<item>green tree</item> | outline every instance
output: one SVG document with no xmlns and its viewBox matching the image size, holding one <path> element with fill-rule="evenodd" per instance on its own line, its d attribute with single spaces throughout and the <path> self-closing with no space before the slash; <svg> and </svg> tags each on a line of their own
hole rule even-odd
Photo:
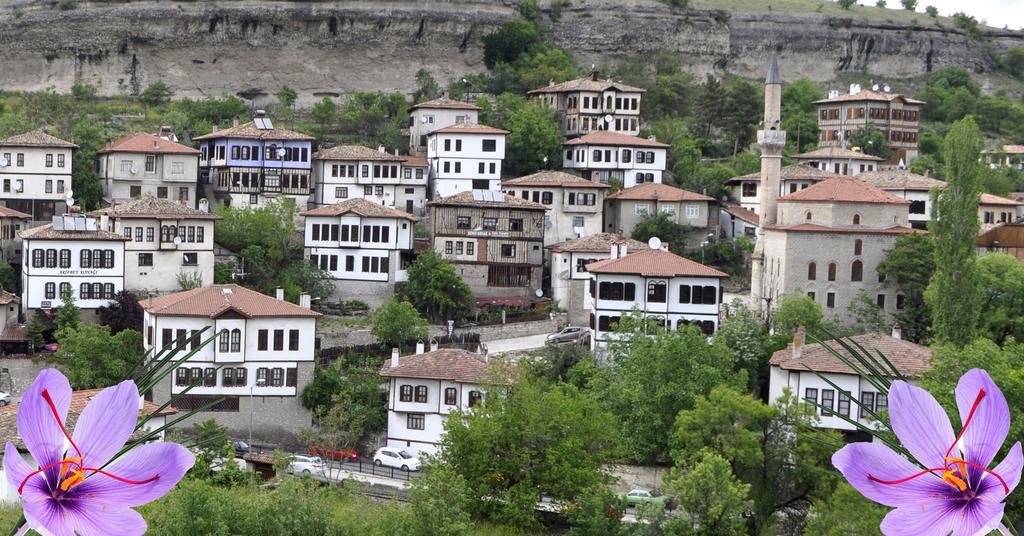
<svg viewBox="0 0 1024 536">
<path fill-rule="evenodd" d="M 310 109 L 310 114 L 317 126 L 318 132 L 321 134 L 317 137 L 322 137 L 327 131 L 330 125 L 337 120 L 337 106 L 330 97 L 325 97 Z"/>
<path fill-rule="evenodd" d="M 690 230 L 687 226 L 676 223 L 671 215 L 663 211 L 657 211 L 643 216 L 633 229 L 632 238 L 645 243 L 652 237 L 658 237 L 673 253 L 682 254 L 685 249 Z"/>
<path fill-rule="evenodd" d="M 109 326 L 112 334 L 116 334 L 127 329 L 134 330 L 141 333 L 143 329 L 144 311 L 137 298 L 134 294 L 126 290 L 122 290 L 115 294 L 113 300 L 104 306 L 100 306 L 97 311 L 101 324 Z"/>
<path fill-rule="evenodd" d="M 877 332 L 887 333 L 891 327 L 892 323 L 883 308 L 878 305 L 875 299 L 861 288 L 847 309 L 849 321 L 845 324 L 853 334 Z"/>
<path fill-rule="evenodd" d="M 616 331 L 629 337 L 609 345 L 610 356 L 617 368 L 602 369 L 592 382 L 606 405 L 617 417 L 623 440 L 623 455 L 630 460 L 649 462 L 656 460 L 666 452 L 669 433 L 680 410 L 692 408 L 696 398 L 709 392 L 715 385 L 727 385 L 737 389 L 746 389 L 747 381 L 745 374 L 736 372 L 736 355 L 720 339 L 709 345 L 707 336 L 693 326 L 651 335 L 633 332 L 637 318 L 623 316 Z M 656 383 L 651 378 L 660 378 Z"/>
<path fill-rule="evenodd" d="M 725 345 L 735 353 L 737 365 L 747 371 L 750 387 L 753 392 L 767 392 L 768 373 L 768 361 L 774 348 L 768 338 L 768 334 L 765 327 L 742 301 L 737 300 L 725 307 L 725 316 L 715 336 L 721 339 Z"/>
<path fill-rule="evenodd" d="M 505 164 L 509 172 L 516 175 L 526 175 L 540 170 L 558 167 L 561 160 L 562 137 L 557 124 L 554 111 L 538 103 L 527 103 L 511 114 L 505 128 L 510 131 L 506 141 L 506 150 L 507 158 Z"/>
<path fill-rule="evenodd" d="M 84 210 L 91 210 L 99 208 L 103 193 L 101 182 L 95 173 L 95 156 L 98 149 L 108 138 L 100 124 L 86 117 L 81 117 L 75 121 L 71 129 L 72 139 L 79 146 L 72 161 L 72 187 L 76 201 Z"/>
<path fill-rule="evenodd" d="M 404 296 L 431 322 L 437 323 L 451 319 L 457 321 L 468 317 L 474 306 L 473 294 L 469 287 L 455 271 L 454 265 L 443 259 L 435 252 L 431 250 L 419 255 L 408 268 L 408 280 L 403 289 Z"/>
<path fill-rule="evenodd" d="M 875 2 L 876 7 L 881 8 L 886 8 L 887 4 L 886 0 L 876 0 L 876 4 Z"/>
<path fill-rule="evenodd" d="M 535 23 L 527 20 L 516 20 L 504 23 L 498 30 L 483 37 L 484 53 L 484 63 L 490 69 L 494 69 L 498 62 L 511 63 L 541 40 L 541 30 Z"/>
<path fill-rule="evenodd" d="M 929 5 L 925 7 L 925 11 L 927 15 L 933 18 L 937 18 L 938 16 L 938 9 L 931 5 Z"/>
<path fill-rule="evenodd" d="M 866 127 L 856 130 L 850 135 L 849 141 L 852 147 L 859 147 L 863 153 L 887 159 L 891 157 L 893 153 L 888 147 L 885 133 L 871 124 Z"/>
<path fill-rule="evenodd" d="M 557 500 L 575 502 L 583 492 L 608 482 L 604 467 L 609 460 L 614 441 L 615 424 L 611 415 L 600 408 L 594 399 L 565 384 L 548 385 L 524 376 L 509 389 L 492 389 L 487 392 L 482 405 L 465 413 L 456 412 L 447 419 L 438 462 L 449 467 L 464 480 L 474 499 L 468 502 L 471 512 L 488 514 L 493 520 L 529 529 L 540 527 L 536 505 L 543 494 Z M 485 502 L 477 497 L 491 497 Z"/>
<path fill-rule="evenodd" d="M 408 119 L 408 104 L 404 95 L 397 92 L 388 93 L 378 92 L 357 92 L 347 96 L 338 120 L 340 128 L 341 140 L 347 143 L 356 143 L 374 147 L 381 145 L 387 148 L 398 148 L 408 143 L 407 137 L 403 137 L 402 130 Z"/>
<path fill-rule="evenodd" d="M 713 536 L 741 536 L 747 534 L 745 515 L 748 509 L 750 485 L 740 482 L 733 474 L 729 461 L 712 451 L 702 450 L 690 466 L 675 466 L 666 480 L 667 486 L 679 495 L 679 509 L 686 514 L 670 522 L 669 532 Z"/>
<path fill-rule="evenodd" d="M 711 137 L 712 129 L 720 125 L 725 112 L 725 93 L 721 81 L 709 73 L 706 79 L 697 92 L 697 100 L 695 106 L 695 120 L 703 136 L 707 138 Z"/>
<path fill-rule="evenodd" d="M 843 9 L 848 10 L 854 5 L 856 4 L 856 0 L 837 0 L 837 4 Z"/>
<path fill-rule="evenodd" d="M 279 105 L 282 110 L 290 111 L 296 102 L 298 95 L 296 91 L 285 84 L 280 89 L 276 95 Z"/>
<path fill-rule="evenodd" d="M 976 266 L 975 240 L 979 232 L 978 204 L 981 191 L 979 153 L 982 143 L 982 138 L 974 119 L 968 118 L 954 124 L 945 138 L 944 159 L 946 166 L 947 187 L 940 192 L 933 192 L 930 230 L 934 238 L 935 272 L 925 293 L 926 301 L 931 308 L 933 320 L 933 334 L 939 339 L 961 345 L 971 342 L 976 332 L 980 317 L 977 305 L 981 300 L 981 289 Z"/>
<path fill-rule="evenodd" d="M 75 99 L 82 101 L 91 101 L 95 99 L 97 94 L 97 89 L 95 86 L 82 82 L 76 82 L 72 85 L 71 92 Z"/>
<path fill-rule="evenodd" d="M 329 366 L 318 368 L 313 379 L 302 392 L 302 404 L 314 414 L 320 431 L 320 437 L 327 446 L 348 448 L 357 446 L 368 434 L 382 431 L 386 423 L 386 395 L 381 388 L 381 380 L 378 367 L 365 367 L 339 359 Z"/>
<path fill-rule="evenodd" d="M 55 362 L 68 378 L 73 388 L 78 389 L 98 388 L 116 384 L 128 377 L 143 360 L 141 333 L 133 330 L 124 330 L 112 336 L 109 326 L 90 324 L 82 324 L 76 327 L 67 327 L 57 330 L 57 341 L 61 346 L 54 355 Z"/>
<path fill-rule="evenodd" d="M 158 81 L 151 84 L 141 93 L 140 98 L 143 103 L 149 106 L 158 106 L 168 101 L 174 93 L 169 88 L 167 84 L 162 81 Z"/>
<path fill-rule="evenodd" d="M 817 106 L 814 101 L 822 100 L 825 96 L 815 83 L 808 78 L 804 77 L 784 85 L 782 96 L 782 127 L 787 133 L 787 145 L 792 150 L 799 153 L 816 147 L 819 135 L 817 116 Z"/>
<path fill-rule="evenodd" d="M 887 287 L 896 289 L 903 296 L 904 304 L 902 310 L 897 311 L 895 318 L 900 327 L 905 338 L 915 342 L 922 342 L 928 339 L 928 332 L 931 326 L 931 312 L 923 296 L 935 270 L 934 241 L 930 235 L 917 233 L 908 233 L 897 238 L 894 248 L 886 253 L 885 257 L 879 264 L 877 271 L 884 279 Z"/>
<path fill-rule="evenodd" d="M 917 6 L 917 0 L 900 0 L 901 5 L 905 10 L 914 11 Z"/>
<path fill-rule="evenodd" d="M 458 536 L 471 534 L 470 502 L 471 498 L 470 490 L 465 479 L 452 468 L 444 464 L 430 463 L 424 467 L 422 477 L 413 479 L 409 510 L 411 524 L 410 536 Z"/>
<path fill-rule="evenodd" d="M 16 295 L 20 293 L 20 283 L 17 271 L 15 269 L 11 264 L 4 262 L 0 262 L 0 288 Z"/>
<path fill-rule="evenodd" d="M 878 534 L 880 525 L 887 512 L 885 508 L 867 499 L 846 482 L 840 482 L 831 496 L 824 500 L 818 500 L 812 505 L 805 530 L 806 534 L 813 534 L 823 536 L 873 536 Z"/>
<path fill-rule="evenodd" d="M 728 141 L 732 141 L 731 154 L 734 155 L 754 141 L 755 128 L 763 114 L 763 98 L 761 88 L 746 80 L 738 77 L 727 78 L 723 86 L 723 91 L 725 111 L 722 124 L 723 129 L 729 136 Z"/>
<path fill-rule="evenodd" d="M 417 88 L 413 95 L 413 103 L 419 103 L 435 99 L 441 95 L 441 91 L 436 81 L 428 69 L 424 68 L 420 68 L 416 73 L 415 77 Z"/>
<path fill-rule="evenodd" d="M 58 307 L 55 313 L 54 320 L 58 331 L 71 330 L 75 329 L 81 325 L 79 308 L 77 306 L 74 297 L 74 292 L 69 284 L 63 287 L 60 294 L 61 300 L 61 306 Z"/>
<path fill-rule="evenodd" d="M 371 333 L 384 348 L 398 347 L 402 348 L 417 340 L 425 341 L 428 337 L 428 323 L 408 301 L 392 297 L 390 300 L 375 310 L 371 317 Z"/>
<path fill-rule="evenodd" d="M 961 12 L 957 12 L 952 15 L 954 26 L 963 31 L 968 37 L 975 38 L 980 38 L 979 22 L 974 17 Z M 935 15 L 931 16 L 937 16 L 937 10 L 935 10 Z M 928 15 L 932 15 L 930 11 Z"/>
<path fill-rule="evenodd" d="M 1024 48 L 1018 47 L 1013 47 L 1006 50 L 1000 60 L 1000 67 L 1012 76 L 1019 79 L 1024 77 Z"/>
<path fill-rule="evenodd" d="M 1024 340 L 1024 263 L 1012 256 L 998 253 L 990 253 L 979 258 L 977 265 L 982 291 L 983 300 L 975 305 L 981 310 L 981 331 L 985 337 L 1001 344 L 1011 336 L 1014 340 Z"/>
<path fill-rule="evenodd" d="M 805 295 L 794 294 L 780 297 L 777 308 L 772 316 L 772 326 L 776 334 L 792 337 L 797 328 L 802 326 L 810 333 L 815 333 L 828 326 L 826 322 L 820 305 L 812 298 Z"/>
</svg>

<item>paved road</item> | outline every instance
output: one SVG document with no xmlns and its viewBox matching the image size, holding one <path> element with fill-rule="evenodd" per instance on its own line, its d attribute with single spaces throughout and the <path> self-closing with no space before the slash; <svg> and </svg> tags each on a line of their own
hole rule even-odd
<svg viewBox="0 0 1024 536">
<path fill-rule="evenodd" d="M 527 350 L 541 348 L 544 346 L 548 333 L 543 334 L 509 339 L 496 340 L 485 342 L 489 354 L 493 355 L 505 352 Z"/>
</svg>

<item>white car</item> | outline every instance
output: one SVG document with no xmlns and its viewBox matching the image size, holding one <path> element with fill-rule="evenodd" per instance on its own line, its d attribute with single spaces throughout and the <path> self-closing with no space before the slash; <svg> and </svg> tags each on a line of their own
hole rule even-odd
<svg viewBox="0 0 1024 536">
<path fill-rule="evenodd" d="M 421 463 L 418 458 L 399 448 L 387 447 L 382 447 L 376 451 L 373 457 L 374 465 L 378 466 L 384 466 L 396 468 L 406 471 L 419 471 Z"/>
<path fill-rule="evenodd" d="M 313 475 L 313 474 L 324 475 L 325 471 L 323 462 L 321 458 L 301 455 L 293 455 L 286 471 L 290 474 Z"/>
<path fill-rule="evenodd" d="M 6 392 L 0 391 L 0 407 L 5 406 L 11 403 L 11 396 L 10 394 Z"/>
</svg>

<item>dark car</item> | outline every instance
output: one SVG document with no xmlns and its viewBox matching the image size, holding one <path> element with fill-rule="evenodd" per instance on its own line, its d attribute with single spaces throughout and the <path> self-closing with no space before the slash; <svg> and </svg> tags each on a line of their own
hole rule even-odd
<svg viewBox="0 0 1024 536">
<path fill-rule="evenodd" d="M 241 457 L 252 450 L 252 447 L 244 441 L 233 441 L 232 446 L 234 450 L 237 457 Z"/>
</svg>

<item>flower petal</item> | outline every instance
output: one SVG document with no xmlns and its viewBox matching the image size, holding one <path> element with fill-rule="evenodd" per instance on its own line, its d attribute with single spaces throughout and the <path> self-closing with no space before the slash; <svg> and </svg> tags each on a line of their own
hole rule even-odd
<svg viewBox="0 0 1024 536">
<path fill-rule="evenodd" d="M 51 534 L 55 536 L 73 536 L 73 530 L 66 507 L 53 500 L 47 488 L 42 485 L 26 485 L 22 496 L 24 512 L 28 526 L 42 534 Z"/>
<path fill-rule="evenodd" d="M 955 439 L 947 414 L 932 396 L 925 390 L 902 381 L 894 381 L 890 389 L 889 396 L 889 409 L 891 425 L 900 442 L 914 457 L 919 462 L 929 468 L 945 467 L 946 463 L 944 456 Z"/>
<path fill-rule="evenodd" d="M 60 426 L 56 421 L 49 405 L 41 394 L 46 390 L 55 406 L 61 422 L 65 422 L 70 405 L 72 390 L 66 377 L 57 370 L 50 368 L 41 371 L 22 397 L 17 416 L 18 430 L 20 436 L 39 467 L 45 467 L 61 460 L 66 440 Z M 45 471 L 47 480 L 55 486 L 59 473 L 59 468 L 55 467 Z"/>
<path fill-rule="evenodd" d="M 131 484 L 119 481 L 101 474 L 87 474 L 86 480 L 75 488 L 82 494 L 109 507 L 128 507 L 141 505 L 160 498 L 176 485 L 195 461 L 194 455 L 184 447 L 175 443 L 159 442 L 142 445 L 134 449 L 109 465 L 104 471 L 124 479 L 140 482 L 159 475 L 157 480 L 144 484 Z"/>
<path fill-rule="evenodd" d="M 1003 479 L 1011 493 L 1020 482 L 1022 469 L 1024 465 L 1024 457 L 1022 453 L 1021 442 L 1016 442 L 1001 463 L 990 470 Z M 984 474 L 978 488 L 978 495 L 984 495 L 986 500 L 997 502 L 1004 500 L 1007 494 L 1000 480 L 991 474 Z"/>
<path fill-rule="evenodd" d="M 994 503 L 974 499 L 962 514 L 956 514 L 961 517 L 961 521 L 952 536 L 966 536 L 987 535 L 998 528 L 1002 520 L 1006 503 Z"/>
<path fill-rule="evenodd" d="M 986 394 L 979 404 L 968 426 L 963 433 L 961 447 L 964 452 L 964 459 L 987 468 L 1002 447 L 1008 433 L 1010 422 L 1010 413 L 1005 397 L 986 371 L 979 369 L 972 369 L 961 377 L 956 388 L 956 395 L 961 421 L 965 423 L 980 391 L 984 390 Z M 969 471 L 971 481 L 975 482 L 981 475 L 982 471 L 972 467 Z"/>
<path fill-rule="evenodd" d="M 17 490 L 25 479 L 34 469 L 22 457 L 12 442 L 7 442 L 4 453 L 3 467 L 10 489 Z M 41 479 L 44 477 L 40 476 L 35 477 Z"/>
<path fill-rule="evenodd" d="M 899 484 L 885 484 L 869 480 L 869 475 L 884 481 L 895 481 L 919 473 L 920 469 L 881 443 L 858 442 L 846 445 L 832 456 L 832 462 L 852 486 L 869 499 L 887 506 L 903 506 L 916 505 L 926 500 L 935 493 L 946 491 L 950 488 L 936 476 L 926 474 Z"/>
<path fill-rule="evenodd" d="M 147 524 L 143 517 L 136 511 L 126 507 L 91 508 L 88 500 L 83 500 L 80 508 L 69 516 L 73 525 L 79 536 L 107 536 L 115 534 L 119 536 L 139 536 L 145 533 L 147 529 Z"/>
<path fill-rule="evenodd" d="M 76 421 L 74 429 L 73 439 L 81 451 L 85 466 L 98 468 L 102 466 L 122 448 L 133 432 L 137 423 L 139 414 L 139 394 L 135 383 L 129 379 L 115 386 L 104 389 L 92 399 Z"/>
<path fill-rule="evenodd" d="M 918 536 L 947 536 L 951 533 L 957 536 L 972 536 L 995 521 L 997 523 L 1002 516 L 1004 505 L 980 500 L 971 501 L 966 509 L 957 506 L 963 502 L 932 498 L 923 500 L 919 505 L 900 507 L 887 514 L 880 526 L 881 532 L 887 536 L 903 536 L 911 534 Z M 987 534 L 987 531 L 979 534 Z"/>
</svg>

